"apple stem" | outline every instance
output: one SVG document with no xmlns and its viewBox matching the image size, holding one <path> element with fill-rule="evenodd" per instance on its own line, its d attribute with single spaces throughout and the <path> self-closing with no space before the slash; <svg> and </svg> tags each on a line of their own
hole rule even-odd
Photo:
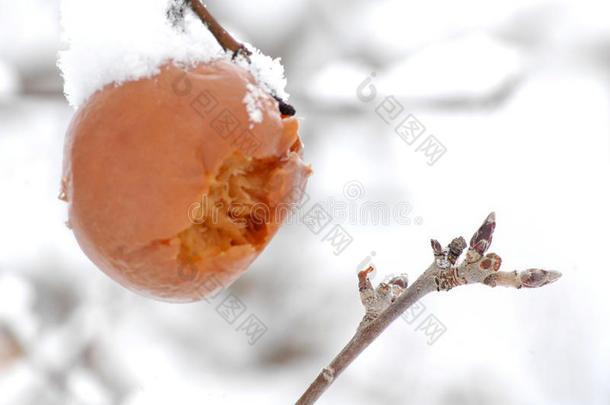
<svg viewBox="0 0 610 405">
<path fill-rule="evenodd" d="M 239 55 L 245 58 L 249 63 L 251 62 L 249 57 L 252 53 L 245 45 L 238 41 L 222 27 L 220 23 L 215 19 L 204 4 L 199 0 L 186 0 L 189 4 L 195 13 L 210 31 L 224 50 L 233 52 L 232 58 L 234 59 Z M 295 108 L 273 93 L 272 95 L 278 102 L 278 107 L 282 115 L 287 116 L 293 116 L 296 112 Z"/>
<path fill-rule="evenodd" d="M 207 9 L 207 7 L 199 0 L 187 0 L 193 10 L 214 36 L 225 51 L 233 51 L 233 58 L 240 54 L 249 61 L 249 56 L 251 53 L 243 44 L 238 41 L 222 27 L 218 21 L 211 14 Z"/>
</svg>

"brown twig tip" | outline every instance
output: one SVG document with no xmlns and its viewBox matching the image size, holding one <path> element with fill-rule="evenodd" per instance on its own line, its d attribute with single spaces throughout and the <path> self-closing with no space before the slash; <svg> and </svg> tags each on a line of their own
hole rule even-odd
<svg viewBox="0 0 610 405">
<path fill-rule="evenodd" d="M 191 8 L 213 35 L 224 51 L 231 51 L 233 60 L 240 56 L 244 58 L 248 63 L 252 63 L 250 57 L 252 53 L 244 44 L 238 41 L 227 31 L 223 27 L 207 9 L 207 7 L 199 0 L 182 0 L 173 4 L 168 11 L 168 17 L 175 26 L 176 22 L 184 17 L 184 12 L 183 1 L 187 2 Z M 272 95 L 278 103 L 278 109 L 283 116 L 294 116 L 296 112 L 295 108 L 273 93 Z"/>
<path fill-rule="evenodd" d="M 291 105 L 287 103 L 282 99 L 279 97 L 273 94 L 273 98 L 278 102 L 278 107 L 281 114 L 287 116 L 293 116 L 297 113 L 296 112 L 295 108 Z"/>
<path fill-rule="evenodd" d="M 358 283 L 360 291 L 364 291 L 362 290 L 368 287 L 368 288 L 372 288 L 371 284 L 368 278 L 368 274 L 374 270 L 374 266 L 369 266 L 367 269 L 363 270 L 358 273 Z"/>
<path fill-rule="evenodd" d="M 368 266 L 366 269 L 359 272 L 358 275 L 359 280 L 365 279 L 368 278 L 368 274 L 375 270 L 373 266 Z"/>
<path fill-rule="evenodd" d="M 470 241 L 470 247 L 482 255 L 484 254 L 491 244 L 492 239 L 496 224 L 495 212 L 491 212 L 483 223 L 476 232 L 475 232 Z"/>
<path fill-rule="evenodd" d="M 521 272 L 519 275 L 523 287 L 530 288 L 534 288 L 541 287 L 545 285 L 549 284 L 559 279 L 563 275 L 557 271 L 549 271 L 541 269 L 528 269 Z"/>
<path fill-rule="evenodd" d="M 443 255 L 442 246 L 439 241 L 435 240 L 436 239 L 431 239 L 431 246 L 435 255 Z"/>
</svg>

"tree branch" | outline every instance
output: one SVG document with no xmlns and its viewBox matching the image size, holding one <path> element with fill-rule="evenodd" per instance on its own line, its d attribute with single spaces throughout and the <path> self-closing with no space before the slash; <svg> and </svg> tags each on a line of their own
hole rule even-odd
<svg viewBox="0 0 610 405">
<path fill-rule="evenodd" d="M 529 288 L 540 287 L 555 281 L 562 275 L 558 272 L 539 269 L 530 269 L 520 272 L 500 272 L 501 258 L 493 253 L 485 254 L 491 243 L 496 223 L 493 211 L 475 233 L 471 239 L 465 258 L 459 265 L 455 266 L 467 244 L 463 237 L 455 238 L 444 250 L 439 242 L 433 239 L 431 242 L 434 258 L 433 262 L 415 282 L 405 290 L 407 278 L 403 275 L 393 279 L 388 283 L 382 283 L 374 290 L 368 277 L 371 267 L 360 272 L 358 276 L 361 299 L 366 312 L 355 334 L 344 348 L 318 376 L 296 403 L 296 405 L 312 405 L 358 355 L 407 309 L 424 296 L 433 291 L 449 290 L 460 285 L 480 283 L 493 287 L 498 285 L 517 288 L 525 287 Z"/>
<path fill-rule="evenodd" d="M 234 59 L 239 53 L 249 61 L 249 57 L 251 53 L 245 46 L 230 35 L 210 13 L 200 0 L 186 0 L 190 5 L 193 10 L 214 36 L 218 42 L 225 51 L 232 51 Z"/>
<path fill-rule="evenodd" d="M 207 9 L 207 7 L 199 0 L 182 0 L 187 2 L 191 8 L 213 35 L 217 41 L 225 51 L 229 51 L 233 52 L 232 59 L 235 59 L 238 55 L 243 57 L 248 63 L 252 63 L 250 57 L 252 53 L 245 45 L 238 41 L 227 31 L 223 27 Z M 294 107 L 275 94 L 270 94 L 278 103 L 279 112 L 284 116 L 293 116 L 297 113 Z M 176 18 L 182 18 L 184 9 L 180 8 L 178 10 L 171 13 Z"/>
</svg>

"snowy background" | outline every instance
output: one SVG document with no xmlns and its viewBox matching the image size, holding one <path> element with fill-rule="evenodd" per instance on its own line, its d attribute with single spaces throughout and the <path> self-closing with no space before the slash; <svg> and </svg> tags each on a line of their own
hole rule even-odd
<svg viewBox="0 0 610 405">
<path fill-rule="evenodd" d="M 446 242 L 456 235 L 470 236 L 489 212 L 495 209 L 498 221 L 492 249 L 503 257 L 504 270 L 540 267 L 563 271 L 562 280 L 541 290 L 513 290 L 472 286 L 426 297 L 418 318 L 396 321 L 336 382 L 319 404 L 610 404 L 610 315 L 608 249 L 610 143 L 610 7 L 606 1 L 490 1 L 232 0 L 206 2 L 229 29 L 271 56 L 281 56 L 289 78 L 287 89 L 302 121 L 302 135 L 313 170 L 303 214 L 317 203 L 332 214 L 332 224 L 317 235 L 297 220 L 283 228 L 250 270 L 225 293 L 210 302 L 176 306 L 142 298 L 114 283 L 89 262 L 64 224 L 67 206 L 58 199 L 63 135 L 73 113 L 62 93 L 63 83 L 55 63 L 61 46 L 58 0 L 0 1 L 0 404 L 80 405 L 233 404 L 288 404 L 294 401 L 351 336 L 362 314 L 355 278 L 357 266 L 373 262 L 377 268 L 376 282 L 391 273 L 407 272 L 413 281 L 431 260 L 430 237 Z M 267 326 L 267 331 L 253 346 L 235 324 L 228 324 L 215 309 L 230 292 Z M 361 218 L 353 221 L 345 212 L 371 202 L 407 208 L 407 216 L 376 225 Z M 409 144 L 394 129 L 411 113 L 426 128 L 421 137 Z M 324 235 L 335 224 L 343 226 L 353 240 L 339 255 Z M 445 333 L 429 336 L 420 324 L 433 315 Z M 445 154 L 428 156 L 422 144 L 428 138 L 440 143 Z M 133 15 L 135 32 L 139 16 Z"/>
</svg>

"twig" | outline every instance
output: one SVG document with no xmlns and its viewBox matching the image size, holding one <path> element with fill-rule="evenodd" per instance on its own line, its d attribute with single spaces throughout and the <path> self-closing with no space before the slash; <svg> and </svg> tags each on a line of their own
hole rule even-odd
<svg viewBox="0 0 610 405">
<path fill-rule="evenodd" d="M 484 254 L 490 246 L 495 226 L 495 214 L 491 213 L 473 236 L 464 260 L 458 266 L 454 266 L 467 244 L 463 237 L 455 238 L 444 250 L 438 241 L 432 239 L 431 243 L 434 256 L 434 261 L 414 283 L 396 297 L 386 298 L 384 291 L 388 288 L 382 283 L 374 291 L 368 277 L 371 268 L 361 271 L 358 276 L 361 298 L 366 312 L 355 334 L 344 348 L 318 376 L 296 403 L 296 405 L 312 405 L 358 355 L 372 342 L 397 318 L 407 309 L 424 296 L 433 291 L 447 291 L 454 287 L 467 284 L 480 283 L 493 287 L 498 285 L 517 288 L 525 287 L 529 288 L 540 287 L 555 281 L 561 276 L 560 272 L 537 269 L 530 269 L 520 272 L 500 272 L 501 258 L 493 253 Z M 401 281 L 407 281 L 402 276 Z"/>
<path fill-rule="evenodd" d="M 232 58 L 234 59 L 239 55 L 243 57 L 248 63 L 251 63 L 250 56 L 252 53 L 245 45 L 238 41 L 226 31 L 207 9 L 207 7 L 199 0 L 186 0 L 191 8 L 210 31 L 224 50 L 233 52 Z M 285 116 L 293 116 L 297 113 L 294 107 L 275 94 L 271 94 L 274 99 L 278 102 L 278 107 L 281 114 Z"/>
<path fill-rule="evenodd" d="M 234 59 L 239 53 L 249 61 L 249 57 L 251 53 L 245 46 L 234 38 L 223 28 L 202 3 L 200 0 L 187 0 L 193 10 L 207 27 L 225 51 L 232 51 Z"/>
</svg>

